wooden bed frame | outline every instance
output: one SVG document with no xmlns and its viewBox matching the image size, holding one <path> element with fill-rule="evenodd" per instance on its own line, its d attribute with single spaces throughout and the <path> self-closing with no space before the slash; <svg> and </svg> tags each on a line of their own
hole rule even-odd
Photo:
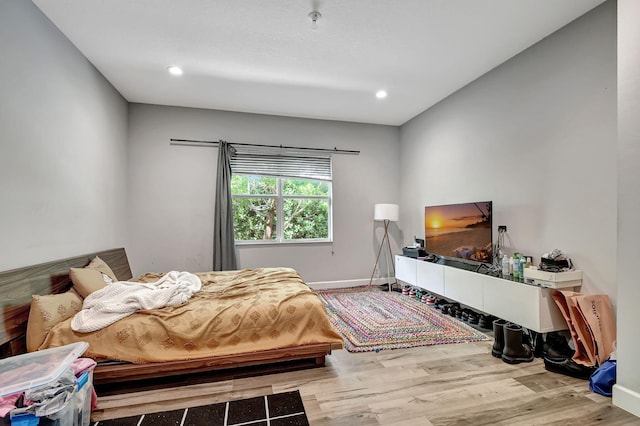
<svg viewBox="0 0 640 426">
<path fill-rule="evenodd" d="M 85 267 L 97 255 L 106 262 L 120 280 L 130 280 L 132 275 L 127 256 L 124 248 L 117 248 L 16 269 L 0 273 L 0 309 L 2 309 L 3 321 L 0 330 L 0 359 L 26 353 L 26 333 L 30 304 L 32 295 L 58 294 L 67 291 L 72 285 L 69 276 L 69 267 Z M 325 362 L 325 356 L 331 354 L 332 348 L 331 344 L 315 344 L 235 355 L 217 356 L 184 361 L 141 364 L 121 363 L 100 363 L 94 371 L 94 381 L 96 385 L 140 380 L 154 378 L 253 366 L 275 366 L 292 361 L 309 360 L 308 366 L 322 366 Z"/>
</svg>

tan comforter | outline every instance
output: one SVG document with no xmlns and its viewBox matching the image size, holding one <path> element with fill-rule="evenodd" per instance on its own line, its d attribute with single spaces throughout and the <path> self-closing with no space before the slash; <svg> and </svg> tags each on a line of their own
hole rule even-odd
<svg viewBox="0 0 640 426">
<path fill-rule="evenodd" d="M 202 288 L 184 305 L 159 309 L 140 311 L 98 331 L 87 333 L 73 332 L 70 326 L 71 318 L 58 324 L 52 328 L 40 349 L 60 346 L 79 341 L 86 341 L 90 345 L 84 355 L 99 361 L 106 359 L 142 363 L 192 359 L 220 355 L 228 355 L 318 343 L 330 343 L 333 349 L 342 348 L 343 340 L 330 324 L 324 306 L 318 297 L 302 280 L 295 270 L 288 268 L 262 268 L 232 271 L 197 273 L 202 282 Z M 153 282 L 158 280 L 163 274 L 147 273 L 137 279 L 143 282 Z"/>
</svg>

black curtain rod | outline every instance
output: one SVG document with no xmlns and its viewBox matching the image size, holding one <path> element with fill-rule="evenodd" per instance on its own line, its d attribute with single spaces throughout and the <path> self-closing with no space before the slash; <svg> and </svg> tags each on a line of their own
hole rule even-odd
<svg viewBox="0 0 640 426">
<path fill-rule="evenodd" d="M 334 147 L 333 149 L 315 148 L 301 147 L 277 145 L 249 144 L 251 143 L 230 143 L 233 145 L 249 146 L 273 148 L 304 150 L 319 152 L 329 152 L 337 154 L 342 154 L 359 155 L 360 151 L 338 149 Z M 198 140 L 180 139 L 170 138 L 170 145 L 191 146 L 199 146 L 195 144 L 198 144 L 207 146 L 211 146 L 219 144 L 223 140 L 215 141 L 206 141 Z"/>
</svg>

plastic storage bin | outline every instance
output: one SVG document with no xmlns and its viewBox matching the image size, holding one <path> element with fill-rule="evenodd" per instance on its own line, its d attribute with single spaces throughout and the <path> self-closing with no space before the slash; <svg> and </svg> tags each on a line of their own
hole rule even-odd
<svg viewBox="0 0 640 426">
<path fill-rule="evenodd" d="M 74 410 L 74 426 L 88 426 L 90 423 L 92 389 L 93 377 L 93 372 L 88 373 L 84 372 L 78 379 Z"/>
<path fill-rule="evenodd" d="M 0 396 L 9 395 L 22 392 L 52 383 L 79 357 L 80 357 L 89 346 L 85 341 L 64 346 L 33 352 L 0 360 Z M 84 373 L 77 381 L 76 389 L 69 402 L 62 407 L 60 411 L 46 419 L 30 414 L 11 415 L 11 425 L 16 426 L 46 424 L 65 426 L 89 426 L 92 382 L 92 373 Z"/>
</svg>

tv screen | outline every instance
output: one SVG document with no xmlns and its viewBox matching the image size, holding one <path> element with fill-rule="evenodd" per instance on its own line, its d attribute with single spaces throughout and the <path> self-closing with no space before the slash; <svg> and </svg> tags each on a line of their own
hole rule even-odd
<svg viewBox="0 0 640 426">
<path fill-rule="evenodd" d="M 425 252 L 448 258 L 455 258 L 487 263 L 492 263 L 492 201 L 482 201 L 456 204 L 432 206 L 425 207 Z"/>
</svg>

